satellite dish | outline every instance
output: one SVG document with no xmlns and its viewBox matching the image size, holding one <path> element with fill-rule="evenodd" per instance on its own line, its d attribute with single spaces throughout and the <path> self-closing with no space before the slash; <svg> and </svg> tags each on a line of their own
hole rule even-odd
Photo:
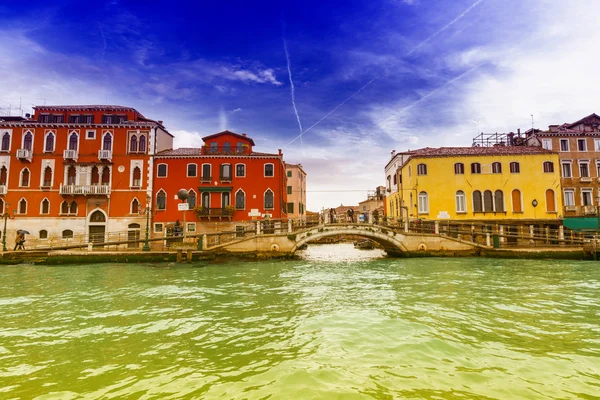
<svg viewBox="0 0 600 400">
<path fill-rule="evenodd" d="M 178 198 L 183 201 L 187 200 L 189 196 L 189 192 L 188 191 L 184 189 L 180 189 L 177 193 Z"/>
</svg>

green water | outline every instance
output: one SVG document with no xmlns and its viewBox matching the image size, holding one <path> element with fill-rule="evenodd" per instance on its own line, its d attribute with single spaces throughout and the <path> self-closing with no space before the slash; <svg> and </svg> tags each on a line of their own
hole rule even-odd
<svg viewBox="0 0 600 400">
<path fill-rule="evenodd" d="M 377 259 L 381 252 L 355 250 L 349 245 L 310 246 L 301 260 L 248 262 L 231 260 L 206 264 L 46 266 L 1 266 L 0 295 L 0 399 L 218 398 L 223 399 L 366 399 L 370 398 L 459 399 L 588 399 L 600 397 L 600 262 L 540 261 L 472 259 Z"/>
</svg>

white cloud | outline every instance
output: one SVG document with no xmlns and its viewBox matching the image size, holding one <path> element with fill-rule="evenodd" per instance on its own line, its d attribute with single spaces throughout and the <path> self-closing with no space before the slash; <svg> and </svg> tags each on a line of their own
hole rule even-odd
<svg viewBox="0 0 600 400">
<path fill-rule="evenodd" d="M 198 132 L 182 130 L 176 130 L 170 132 L 175 136 L 174 141 L 174 148 L 178 148 L 201 147 L 203 144 L 202 137 L 207 135 L 203 135 Z"/>
</svg>

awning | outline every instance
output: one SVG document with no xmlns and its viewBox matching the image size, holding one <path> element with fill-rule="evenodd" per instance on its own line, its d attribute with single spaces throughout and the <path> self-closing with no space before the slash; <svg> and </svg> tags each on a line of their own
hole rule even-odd
<svg viewBox="0 0 600 400">
<path fill-rule="evenodd" d="M 567 228 L 574 230 L 583 230 L 594 231 L 598 230 L 599 226 L 599 222 L 598 218 L 564 218 L 563 225 Z"/>
<path fill-rule="evenodd" d="M 206 186 L 200 186 L 202 187 L 198 187 L 198 192 L 231 192 L 233 188 L 232 186 L 228 187 L 224 187 Z"/>
</svg>

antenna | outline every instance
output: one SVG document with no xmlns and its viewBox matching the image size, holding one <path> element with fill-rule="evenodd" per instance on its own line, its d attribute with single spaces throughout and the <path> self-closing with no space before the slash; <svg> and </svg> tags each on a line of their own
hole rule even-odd
<svg viewBox="0 0 600 400">
<path fill-rule="evenodd" d="M 534 118 L 533 114 L 530 114 L 532 122 L 532 136 L 534 133 Z"/>
</svg>

